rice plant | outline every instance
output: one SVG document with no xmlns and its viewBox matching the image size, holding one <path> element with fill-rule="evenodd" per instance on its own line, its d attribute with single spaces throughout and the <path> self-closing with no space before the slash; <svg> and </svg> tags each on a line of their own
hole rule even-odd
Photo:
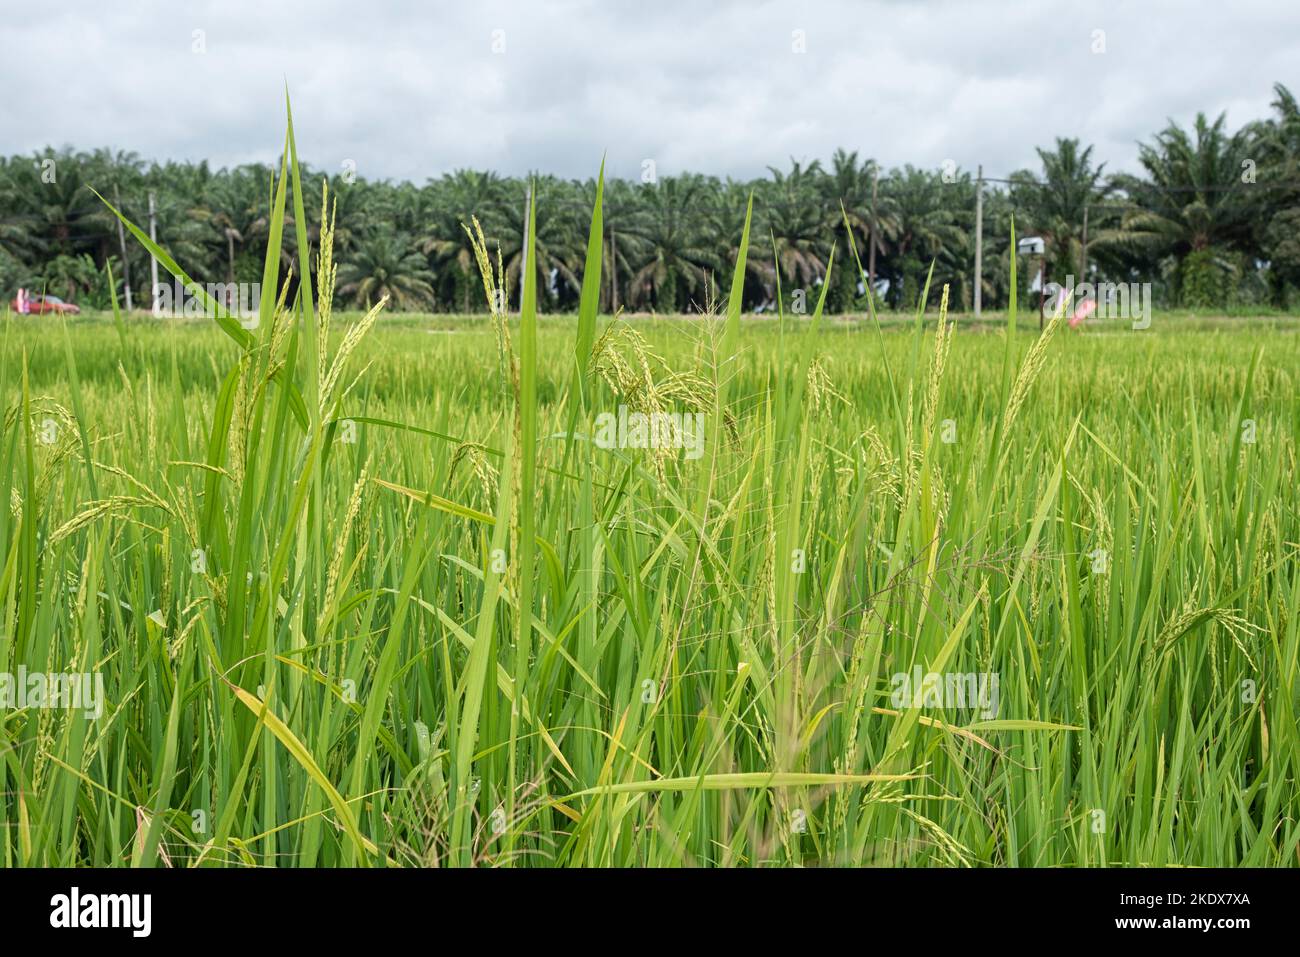
<svg viewBox="0 0 1300 957">
<path fill-rule="evenodd" d="M 602 188 L 597 185 L 577 317 L 538 317 L 535 284 L 526 284 L 519 316 L 506 313 L 501 260 L 470 222 L 489 312 L 439 336 L 383 312 L 335 314 L 330 199 L 302 182 L 289 121 L 255 326 L 207 298 L 208 324 L 90 319 L 67 325 L 8 315 L 3 340 L 0 551 L 0 864 L 7 866 L 935 866 L 1294 865 L 1300 862 L 1296 689 L 1300 631 L 1300 498 L 1295 481 L 1300 347 L 1293 331 L 1073 331 L 1058 320 L 1022 331 L 1013 305 L 1002 331 L 966 331 L 948 319 L 946 290 L 924 289 L 907 329 L 824 319 L 825 282 L 809 315 L 743 319 L 739 294 L 748 258 L 768 255 L 746 219 L 729 296 L 695 316 L 634 323 L 601 314 Z M 277 285 L 281 241 L 291 211 L 302 284 Z M 185 284 L 181 265 L 127 220 L 124 226 Z M 324 229 L 312 248 L 303 210 L 320 196 Z"/>
</svg>

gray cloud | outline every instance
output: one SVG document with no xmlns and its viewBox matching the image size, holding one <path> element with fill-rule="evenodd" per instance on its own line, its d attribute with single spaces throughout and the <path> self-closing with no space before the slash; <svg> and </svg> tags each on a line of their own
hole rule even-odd
<svg viewBox="0 0 1300 957">
<path fill-rule="evenodd" d="M 379 3 L 234 0 L 183 5 L 165 0 L 134 0 L 129 6 L 76 0 L 53 10 L 34 5 L 7 11 L 0 82 L 8 101 L 0 131 L 0 153 L 28 152 L 48 144 L 131 149 L 150 159 L 208 159 L 218 166 L 278 157 L 283 129 L 283 85 L 293 96 L 300 156 L 327 170 L 353 159 L 362 175 L 420 181 L 458 167 L 492 168 L 512 175 L 537 170 L 585 179 L 608 150 L 610 172 L 633 177 L 649 157 L 662 175 L 688 169 L 747 178 L 796 159 L 826 158 L 839 145 L 892 165 L 938 166 L 949 159 L 995 176 L 1035 163 L 1033 148 L 1061 135 L 1079 136 L 1114 168 L 1132 168 L 1136 140 L 1148 138 L 1170 118 L 1186 124 L 1197 111 L 1228 111 L 1232 127 L 1267 114 L 1274 81 L 1291 82 L 1300 54 L 1300 8 L 1269 0 L 1096 2 L 681 2 L 417 2 Z M 1104 30 L 1106 53 L 1092 53 L 1094 30 Z M 794 31 L 803 31 L 806 53 L 792 52 Z M 207 52 L 191 51 L 199 29 Z"/>
</svg>

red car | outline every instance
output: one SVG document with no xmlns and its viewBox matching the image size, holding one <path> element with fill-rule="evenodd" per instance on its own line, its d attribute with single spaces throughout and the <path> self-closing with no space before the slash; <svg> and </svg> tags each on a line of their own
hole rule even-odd
<svg viewBox="0 0 1300 957">
<path fill-rule="evenodd" d="M 14 311 L 21 314 L 59 314 L 76 315 L 80 313 L 79 307 L 75 304 L 66 302 L 57 296 L 37 294 L 29 294 L 25 289 L 19 289 L 17 295 L 11 304 Z"/>
</svg>

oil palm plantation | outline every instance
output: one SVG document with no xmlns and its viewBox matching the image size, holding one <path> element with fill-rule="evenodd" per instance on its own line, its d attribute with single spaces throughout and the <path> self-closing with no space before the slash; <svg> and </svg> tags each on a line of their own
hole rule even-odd
<svg viewBox="0 0 1300 957">
<path fill-rule="evenodd" d="M 779 268 L 784 290 L 811 289 L 822 279 L 832 246 L 840 267 L 850 266 L 845 240 L 852 238 L 868 280 L 839 267 L 827 299 L 830 311 L 854 310 L 865 287 L 883 278 L 895 309 L 913 305 L 932 262 L 935 283 L 950 282 L 955 305 L 971 306 L 975 191 L 969 174 L 950 177 L 909 166 L 885 172 L 860 152 L 839 149 L 823 164 L 800 161 L 756 178 L 727 179 L 687 172 L 651 183 L 606 178 L 602 309 L 689 310 L 720 298 L 713 277 L 733 271 L 747 203 L 753 195 L 755 217 L 741 294 L 747 310 L 771 304 Z M 1141 148 L 1138 175 L 1110 178 L 1090 146 L 1064 138 L 1039 151 L 1036 168 L 1012 174 L 1009 187 L 984 189 L 983 303 L 993 309 L 1007 302 L 1006 239 L 1014 211 L 1018 233 L 1045 237 L 1053 279 L 1078 271 L 1086 210 L 1088 278 L 1155 282 L 1157 299 L 1168 304 L 1216 305 L 1246 294 L 1281 305 L 1300 291 L 1300 159 L 1300 108 L 1287 88 L 1278 84 L 1271 116 L 1231 133 L 1223 117 L 1167 127 Z M 148 225 L 148 194 L 155 193 L 158 239 L 200 279 L 259 279 L 270 225 L 272 165 L 212 169 L 205 163 L 145 163 L 132 153 L 61 149 L 0 158 L 0 285 L 7 300 L 17 285 L 36 285 L 49 275 L 88 303 L 108 289 L 85 289 L 83 256 L 91 256 L 97 276 L 111 260 L 117 280 L 128 279 L 137 305 L 149 303 L 149 255 L 128 239 L 124 265 L 116 223 L 87 187 L 93 187 L 144 228 Z M 439 175 L 420 186 L 303 168 L 306 241 L 318 244 L 320 180 L 326 173 L 337 208 L 334 260 L 349 267 L 359 301 L 392 284 L 395 307 L 407 302 L 465 313 L 485 308 L 466 224 L 479 219 L 494 255 L 499 247 L 507 265 L 509 301 L 517 303 L 527 181 L 469 169 Z M 581 279 L 593 183 L 537 176 L 539 306 L 571 311 Z M 291 204 L 281 245 L 281 279 L 288 276 L 298 238 Z"/>
</svg>

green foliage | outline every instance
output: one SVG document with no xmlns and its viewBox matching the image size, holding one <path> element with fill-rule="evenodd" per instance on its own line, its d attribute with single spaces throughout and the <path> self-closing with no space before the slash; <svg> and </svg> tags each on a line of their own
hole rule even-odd
<svg viewBox="0 0 1300 957">
<path fill-rule="evenodd" d="M 809 291 L 823 281 L 832 248 L 858 243 L 863 267 L 891 309 L 909 311 L 933 263 L 936 288 L 947 283 L 955 308 L 973 304 L 975 181 L 970 169 L 881 169 L 874 159 L 839 149 L 826 164 L 793 162 L 748 183 L 688 172 L 609 181 L 600 308 L 662 314 L 704 310 L 733 267 L 744 197 L 755 194 L 755 235 L 776 239 L 777 256 L 752 258 L 746 268 L 742 302 L 747 310 L 775 308 L 778 269 L 783 288 Z M 1048 246 L 1047 280 L 1061 282 L 1085 263 L 1091 280 L 1170 282 L 1169 306 L 1181 299 L 1180 272 L 1210 273 L 1182 260 L 1204 248 L 1230 264 L 1219 308 L 1263 295 L 1279 305 L 1291 275 L 1286 214 L 1300 203 L 1300 121 L 1293 96 L 1279 84 L 1271 117 L 1230 133 L 1223 118 L 1198 117 L 1189 130 L 1172 123 L 1139 149 L 1142 175 L 1109 175 L 1090 147 L 1068 137 L 1038 151 L 1039 169 L 1013 171 L 1007 183 L 985 182 L 983 304 L 1004 309 L 1009 297 L 1006 238 L 1013 212 L 1024 235 L 1040 235 Z M 0 268 L 6 299 L 18 275 L 41 278 L 52 268 L 83 304 L 103 307 L 103 296 L 50 264 L 61 256 L 90 256 L 98 273 L 109 255 L 121 258 L 116 223 L 94 199 L 90 185 L 138 222 L 146 221 L 149 192 L 156 194 L 158 237 L 200 282 L 258 281 L 270 236 L 272 168 L 253 164 L 213 171 L 204 163 L 146 163 L 133 153 L 52 151 L 0 159 L 0 251 L 25 269 Z M 344 300 L 355 305 L 388 293 L 391 309 L 484 312 L 473 255 L 459 224 L 477 216 L 491 248 L 502 252 L 506 299 L 518 308 L 526 183 L 488 171 L 458 170 L 417 185 L 334 175 L 328 179 L 339 210 L 335 257 L 348 277 Z M 594 185 L 545 175 L 533 178 L 538 214 L 536 272 L 539 312 L 574 312 L 579 301 L 586 248 L 586 212 Z M 133 244 L 124 267 L 139 305 L 148 304 L 149 258 Z M 297 214 L 292 210 L 275 277 L 296 289 Z M 862 313 L 854 278 L 844 271 L 829 291 L 827 311 Z M 317 241 L 318 209 L 304 205 L 304 240 Z M 1196 296 L 1210 294 L 1208 281 L 1197 280 Z M 308 182 L 321 176 L 304 168 Z"/>
<path fill-rule="evenodd" d="M 1300 286 L 1300 206 L 1285 209 L 1275 214 L 1269 222 L 1266 237 L 1268 254 L 1271 268 L 1278 280 L 1280 285 L 1288 283 L 1293 286 Z"/>
<path fill-rule="evenodd" d="M 339 293 L 356 306 L 367 308 L 386 296 L 399 308 L 413 309 L 430 308 L 434 301 L 433 274 L 408 240 L 390 228 L 379 227 L 358 239 L 350 259 L 341 265 Z"/>
<path fill-rule="evenodd" d="M 1181 305 L 1187 308 L 1207 308 L 1222 307 L 1225 303 L 1225 274 L 1227 270 L 1213 249 L 1206 248 L 1192 251 L 1181 261 L 1179 276 L 1179 300 Z"/>
</svg>

